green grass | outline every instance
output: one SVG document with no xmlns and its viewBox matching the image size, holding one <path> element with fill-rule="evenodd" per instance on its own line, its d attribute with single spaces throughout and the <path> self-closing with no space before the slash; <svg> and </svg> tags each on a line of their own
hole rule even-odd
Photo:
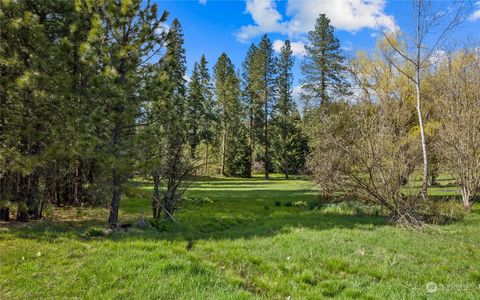
<svg viewBox="0 0 480 300">
<path fill-rule="evenodd" d="M 0 299 L 70 298 L 75 297 L 91 299 L 252 299 L 317 299 L 321 298 L 406 299 L 416 298 L 449 299 L 480 299 L 480 272 L 478 260 L 480 255 L 480 214 L 477 208 L 461 222 L 422 231 L 413 231 L 391 225 L 381 216 L 367 215 L 356 209 L 346 206 L 330 206 L 314 210 L 294 206 L 286 207 L 285 202 L 315 201 L 317 192 L 309 182 L 299 178 L 287 181 L 275 176 L 271 181 L 265 181 L 259 177 L 251 179 L 217 179 L 203 178 L 193 183 L 188 193 L 189 198 L 208 198 L 212 200 L 189 205 L 177 214 L 179 224 L 166 224 L 161 232 L 151 228 L 141 230 L 136 228 L 118 232 L 106 237 L 90 237 L 86 233 L 97 227 L 102 227 L 109 212 L 105 209 L 52 209 L 48 220 L 27 224 L 13 224 L 0 226 Z M 122 200 L 121 219 L 126 222 L 138 220 L 142 214 L 150 215 L 150 185 L 141 183 L 141 192 L 129 191 L 130 198 Z M 438 291 L 428 294 L 426 286 L 429 282 L 437 283 Z M 442 186 L 433 190 L 440 195 Z M 194 246 L 190 249 L 186 248 L 192 240 Z M 282 206 L 274 205 L 278 200 Z"/>
</svg>

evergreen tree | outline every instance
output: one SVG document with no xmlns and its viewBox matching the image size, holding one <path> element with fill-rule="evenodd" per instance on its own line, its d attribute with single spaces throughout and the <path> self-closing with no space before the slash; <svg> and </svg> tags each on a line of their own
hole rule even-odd
<svg viewBox="0 0 480 300">
<path fill-rule="evenodd" d="M 104 124 L 106 132 L 110 132 L 110 137 L 104 144 L 98 146 L 103 150 L 106 165 L 111 170 L 112 194 L 110 209 L 109 224 L 115 227 L 118 222 L 118 214 L 122 191 L 122 185 L 129 177 L 136 152 L 133 146 L 136 122 L 140 113 L 141 100 L 138 96 L 141 82 L 142 66 L 160 50 L 165 38 L 164 33 L 157 31 L 167 19 L 167 12 L 158 16 L 157 5 L 148 3 L 145 5 L 139 0 L 121 2 L 110 0 L 103 3 L 92 1 L 83 2 L 84 8 L 92 13 L 91 26 L 88 36 L 87 42 L 82 45 L 83 58 L 98 66 L 97 73 L 92 75 L 97 85 L 96 89 L 102 96 L 97 109 L 103 110 L 104 118 L 109 121 Z"/>
<path fill-rule="evenodd" d="M 5 219 L 9 218 L 8 203 L 16 202 L 17 206 L 17 220 L 22 221 L 41 218 L 45 198 L 41 196 L 40 187 L 45 184 L 41 182 L 49 161 L 57 154 L 59 146 L 64 140 L 65 125 L 73 118 L 64 108 L 72 104 L 70 97 L 65 97 L 71 78 L 67 72 L 68 66 L 68 38 L 70 26 L 73 22 L 74 6 L 68 1 L 45 1 L 41 3 L 33 1 L 4 1 L 1 8 L 0 29 L 0 163 L 0 216 Z"/>
<path fill-rule="evenodd" d="M 345 78 L 345 59 L 341 52 L 339 40 L 334 36 L 335 28 L 330 23 L 330 19 L 323 14 L 320 14 L 316 21 L 314 29 L 308 33 L 308 42 L 305 47 L 306 51 L 306 55 L 302 63 L 301 68 L 304 78 L 302 81 L 302 87 L 304 91 L 303 98 L 305 105 L 307 111 L 313 103 L 317 101 L 320 105 L 325 104 L 332 100 L 335 96 L 341 96 L 348 93 L 348 84 Z"/>
<path fill-rule="evenodd" d="M 195 158 L 196 147 L 200 144 L 200 125 L 201 119 L 204 114 L 203 110 L 204 101 L 205 103 L 204 94 L 202 88 L 202 84 L 199 71 L 199 66 L 195 62 L 192 74 L 191 79 L 188 85 L 187 111 L 188 133 L 188 140 L 190 147 L 190 152 L 191 158 Z"/>
<path fill-rule="evenodd" d="M 292 55 L 291 45 L 289 40 L 286 40 L 284 45 L 282 46 L 277 66 L 278 74 L 277 82 L 278 98 L 276 105 L 276 123 L 279 133 L 279 146 L 276 150 L 278 159 L 280 163 L 280 169 L 285 174 L 285 178 L 288 179 L 289 170 L 290 168 L 289 163 L 290 159 L 288 156 L 288 141 L 293 131 L 292 114 L 296 109 L 295 104 L 292 99 L 292 87 L 293 79 L 292 68 L 294 63 L 294 59 Z"/>
<path fill-rule="evenodd" d="M 252 43 L 242 64 L 242 92 L 243 102 L 245 103 L 247 116 L 248 128 L 248 148 L 250 169 L 253 163 L 253 158 L 255 146 L 255 137 L 258 136 L 254 131 L 261 126 L 256 126 L 256 116 L 259 109 L 258 98 L 252 81 L 252 77 L 254 72 L 254 68 L 252 66 L 255 53 L 257 50 L 257 46 Z"/>
<path fill-rule="evenodd" d="M 215 137 L 217 125 L 216 106 L 213 95 L 213 89 L 211 79 L 208 68 L 208 63 L 204 55 L 202 55 L 199 65 L 199 71 L 200 83 L 202 94 L 202 103 L 203 113 L 200 120 L 200 138 L 205 144 L 204 174 L 208 173 L 209 146 L 215 142 Z"/>
<path fill-rule="evenodd" d="M 151 161 L 154 165 L 152 174 L 154 181 L 154 188 L 152 206 L 154 218 L 173 218 L 173 213 L 178 207 L 182 192 L 181 183 L 189 173 L 191 167 L 184 154 L 188 129 L 186 121 L 187 108 L 186 83 L 184 76 L 186 69 L 186 61 L 182 26 L 178 20 L 174 19 L 168 33 L 167 42 L 167 52 L 160 62 L 155 74 L 150 94 L 153 101 L 152 106 L 154 121 L 153 125 L 155 134 L 155 158 Z M 162 179 L 165 190 L 161 191 L 159 187 Z"/>
<path fill-rule="evenodd" d="M 221 175 L 249 177 L 250 173 L 246 135 L 246 131 L 242 119 L 243 111 L 240 99 L 240 82 L 233 65 L 227 55 L 224 52 L 219 58 L 214 68 L 215 82 L 215 93 L 219 107 L 220 118 L 222 131 L 221 168 Z"/>
<path fill-rule="evenodd" d="M 275 105 L 276 91 L 276 60 L 271 42 L 267 35 L 264 35 L 261 40 L 256 51 L 255 51 L 253 59 L 251 80 L 253 89 L 256 93 L 255 97 L 258 99 L 259 109 L 256 114 L 256 118 L 261 125 L 262 131 L 258 138 L 259 143 L 262 145 L 263 149 L 261 160 L 263 162 L 265 174 L 265 178 L 269 179 L 269 173 L 272 167 L 271 162 L 270 136 L 269 123 L 272 117 L 272 110 Z"/>
</svg>

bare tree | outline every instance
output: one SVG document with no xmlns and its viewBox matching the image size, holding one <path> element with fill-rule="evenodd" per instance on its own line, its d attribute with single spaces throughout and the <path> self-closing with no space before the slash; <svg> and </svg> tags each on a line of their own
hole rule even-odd
<svg viewBox="0 0 480 300">
<path fill-rule="evenodd" d="M 392 34 L 384 33 L 384 35 L 389 44 L 395 51 L 406 63 L 402 67 L 391 61 L 392 65 L 401 73 L 407 77 L 415 86 L 416 100 L 416 107 L 421 140 L 423 160 L 423 171 L 422 196 L 425 200 L 428 195 L 429 171 L 428 149 L 425 131 L 424 116 L 422 109 L 423 98 L 422 95 L 422 87 L 423 71 L 430 66 L 432 62 L 431 58 L 446 40 L 453 30 L 462 21 L 466 7 L 464 1 L 454 1 L 446 6 L 444 1 L 420 0 L 411 0 L 413 14 L 412 19 L 414 27 L 409 34 L 404 34 L 406 45 L 405 49 L 398 46 L 398 42 L 392 38 Z M 407 69 L 413 66 L 414 74 Z"/>
<path fill-rule="evenodd" d="M 437 112 L 441 124 L 438 135 L 439 143 L 438 150 L 449 171 L 453 173 L 461 189 L 462 201 L 465 208 L 469 210 L 480 193 L 480 74 L 480 47 L 471 46 L 454 53 L 446 54 L 436 72 L 431 79 L 434 90 L 435 111 Z"/>
<path fill-rule="evenodd" d="M 415 125 L 415 110 L 413 102 L 403 100 L 413 93 L 412 86 L 405 83 L 404 77 L 398 75 L 390 64 L 379 56 L 373 58 L 363 55 L 352 62 L 352 72 L 356 83 L 358 104 L 342 103 L 332 104 L 331 110 L 336 113 L 326 113 L 321 116 L 321 124 L 317 129 L 315 142 L 317 141 L 309 161 L 309 166 L 315 180 L 327 197 L 345 196 L 350 202 L 352 199 L 369 204 L 379 205 L 389 212 L 395 222 L 409 225 L 422 226 L 424 222 L 420 192 L 409 184 L 409 178 L 421 163 L 420 146 L 411 132 Z"/>
</svg>

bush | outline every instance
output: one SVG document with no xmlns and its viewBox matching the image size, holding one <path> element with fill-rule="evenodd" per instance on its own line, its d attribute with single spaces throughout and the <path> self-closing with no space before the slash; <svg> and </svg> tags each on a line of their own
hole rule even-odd
<svg viewBox="0 0 480 300">
<path fill-rule="evenodd" d="M 293 205 L 292 201 L 286 201 L 284 204 L 285 207 L 292 207 Z"/>
<path fill-rule="evenodd" d="M 158 219 L 151 219 L 147 221 L 153 228 L 160 232 L 164 232 L 169 230 L 171 228 L 172 224 L 173 223 L 169 220 L 165 219 L 160 220 Z"/>
<path fill-rule="evenodd" d="M 105 236 L 106 234 L 105 230 L 101 228 L 94 227 L 87 229 L 86 235 L 90 237 L 98 237 Z"/>
<path fill-rule="evenodd" d="M 458 221 L 463 219 L 467 213 L 462 204 L 454 199 L 446 199 L 446 201 L 440 201 L 436 202 L 432 201 L 429 202 L 425 209 L 425 218 L 427 222 L 436 225 L 440 225 L 455 221 Z"/>
<path fill-rule="evenodd" d="M 275 201 L 274 205 L 278 207 L 281 206 L 281 202 L 279 201 Z"/>
</svg>

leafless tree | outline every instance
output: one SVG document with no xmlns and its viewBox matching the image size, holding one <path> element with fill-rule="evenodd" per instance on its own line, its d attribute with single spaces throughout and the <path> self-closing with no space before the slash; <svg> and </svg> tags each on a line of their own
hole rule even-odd
<svg viewBox="0 0 480 300">
<path fill-rule="evenodd" d="M 422 212 L 420 192 L 408 182 L 412 174 L 421 163 L 420 146 L 411 132 L 415 125 L 415 109 L 413 101 L 405 101 L 413 92 L 412 86 L 405 83 L 404 77 L 398 75 L 392 66 L 380 56 L 375 58 L 363 56 L 352 63 L 352 73 L 356 83 L 358 102 L 354 104 L 348 103 L 338 103 L 320 118 L 322 121 L 316 133 L 318 142 L 309 161 L 309 166 L 314 179 L 319 185 L 327 197 L 343 195 L 349 200 L 355 200 L 370 204 L 379 205 L 389 212 L 395 222 L 416 226 L 424 224 Z"/>
<path fill-rule="evenodd" d="M 423 71 L 429 67 L 432 62 L 431 58 L 446 40 L 452 32 L 464 19 L 465 12 L 467 7 L 465 1 L 455 1 L 451 2 L 427 0 L 412 0 L 412 23 L 413 27 L 408 34 L 403 34 L 406 45 L 406 48 L 399 47 L 397 41 L 393 39 L 391 33 L 383 33 L 389 44 L 402 59 L 407 63 L 402 66 L 397 65 L 392 60 L 392 65 L 400 72 L 408 78 L 415 85 L 417 115 L 420 132 L 423 160 L 423 173 L 422 196 L 425 200 L 428 196 L 429 168 L 427 140 L 425 131 L 424 116 L 422 109 L 423 98 L 422 95 L 422 89 Z M 408 70 L 410 64 L 414 70 L 413 74 Z"/>
<path fill-rule="evenodd" d="M 434 106 L 441 124 L 438 134 L 439 145 L 437 149 L 446 165 L 446 169 L 451 172 L 457 180 L 461 190 L 463 204 L 468 210 L 480 193 L 480 61 L 480 49 L 477 45 L 473 45 L 456 52 L 446 53 L 435 73 L 431 78 L 434 95 Z"/>
</svg>

